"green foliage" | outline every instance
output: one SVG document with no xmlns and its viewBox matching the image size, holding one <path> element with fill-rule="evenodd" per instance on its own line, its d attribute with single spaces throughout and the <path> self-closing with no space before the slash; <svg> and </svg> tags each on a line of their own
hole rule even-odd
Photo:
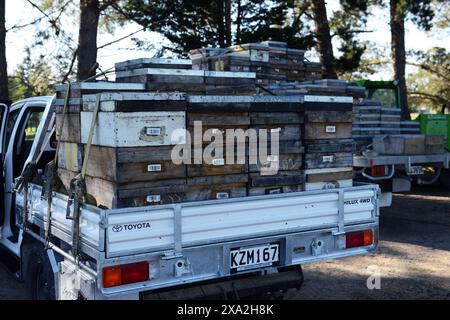
<svg viewBox="0 0 450 320">
<path fill-rule="evenodd" d="M 368 1 L 364 0 L 340 0 L 340 10 L 334 13 L 330 20 L 330 29 L 332 33 L 332 37 L 338 37 L 340 46 L 337 48 L 341 55 L 335 60 L 337 74 L 343 75 L 348 72 L 356 71 L 360 65 L 362 57 L 367 48 L 365 44 L 360 42 L 357 38 L 358 33 L 371 32 L 366 29 L 367 20 L 370 16 L 370 9 L 377 5 L 381 4 L 381 0 L 372 0 Z"/>
<path fill-rule="evenodd" d="M 314 45 L 313 37 L 307 26 L 302 23 L 302 11 L 297 14 L 295 10 L 299 4 L 295 1 L 234 0 L 229 0 L 231 9 L 228 13 L 225 9 L 225 0 L 189 0 L 185 1 L 177 0 L 128 0 L 123 10 L 127 12 L 128 17 L 150 30 L 159 32 L 170 41 L 171 45 L 167 48 L 177 54 L 182 55 L 192 49 L 209 46 L 222 47 L 238 43 L 253 42 L 271 39 L 287 41 L 291 46 L 301 48 L 309 48 Z M 227 15 L 231 21 L 231 29 L 226 25 Z M 231 43 L 226 42 L 227 37 L 231 38 Z"/>
<path fill-rule="evenodd" d="M 429 108 L 440 113 L 444 105 L 447 109 L 447 112 L 450 112 L 450 53 L 444 48 L 439 48 L 435 47 L 425 52 L 420 51 L 413 53 L 417 62 L 411 64 L 417 67 L 417 71 L 408 78 L 408 88 L 410 96 L 409 98 L 410 102 L 416 109 Z"/>
<path fill-rule="evenodd" d="M 9 79 L 9 84 L 10 100 L 15 101 L 30 97 L 37 96 L 53 95 L 54 94 L 52 86 L 56 81 L 55 77 L 50 66 L 50 63 L 42 56 L 35 60 L 32 59 L 31 51 L 28 47 L 26 57 L 22 63 L 12 75 Z"/>
</svg>

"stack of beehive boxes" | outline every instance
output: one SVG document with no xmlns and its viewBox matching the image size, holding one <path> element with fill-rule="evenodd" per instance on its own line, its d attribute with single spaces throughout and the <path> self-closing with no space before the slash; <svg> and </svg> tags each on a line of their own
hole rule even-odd
<svg viewBox="0 0 450 320">
<path fill-rule="evenodd" d="M 417 121 L 405 121 L 401 120 L 400 109 L 382 106 L 381 101 L 373 99 L 367 99 L 355 105 L 354 110 L 353 135 L 355 140 L 360 147 L 363 147 L 371 144 L 373 138 L 391 135 L 412 135 L 420 133 L 420 123 Z"/>
<path fill-rule="evenodd" d="M 258 138 L 258 145 L 249 140 L 249 153 L 251 157 L 249 168 L 249 195 L 259 195 L 300 191 L 304 190 L 304 182 L 303 159 L 304 148 L 302 144 L 304 124 L 303 97 L 271 96 L 255 96 L 250 106 L 250 129 L 255 131 Z"/>
<path fill-rule="evenodd" d="M 304 62 L 304 51 L 287 48 L 286 43 L 267 42 L 224 49 L 198 49 L 196 61 L 173 59 L 137 59 L 116 64 L 116 83 L 85 83 L 73 84 L 67 117 L 60 137 L 59 173 L 67 189 L 71 181 L 80 171 L 97 100 L 100 102 L 87 169 L 87 192 L 93 196 L 99 205 L 109 208 L 163 204 L 185 201 L 209 200 L 349 186 L 352 182 L 352 153 L 354 149 L 351 130 L 353 96 L 359 96 L 361 92 L 337 80 L 317 80 L 321 75 L 320 66 Z M 58 89 L 57 110 L 57 126 L 61 126 L 65 87 L 61 85 Z M 256 95 L 255 84 L 256 77 L 277 95 Z M 174 145 L 182 146 L 183 154 L 174 162 Z M 245 136 L 239 142 L 235 138 L 236 130 Z M 274 140 L 278 136 L 278 149 Z M 309 78 L 309 82 L 299 83 Z"/>
<path fill-rule="evenodd" d="M 233 71 L 256 72 L 257 84 L 266 86 L 272 83 L 282 83 L 318 79 L 322 78 L 322 69 L 320 63 L 305 61 L 304 55 L 306 51 L 297 49 L 289 48 L 285 42 L 265 41 L 266 42 L 244 44 L 222 49 L 211 49 L 213 48 L 191 50 L 190 55 L 193 62 L 193 69 L 202 70 Z"/>
<path fill-rule="evenodd" d="M 237 95 L 254 94 L 256 77 L 254 73 L 248 72 L 232 72 L 193 70 L 190 60 L 152 59 L 139 59 L 116 64 L 116 82 L 145 83 L 147 91 L 157 91 L 166 92 L 179 91 L 194 95 L 220 95 L 224 94 Z"/>
<path fill-rule="evenodd" d="M 389 134 L 387 135 L 400 134 L 401 132 L 400 113 L 400 109 L 396 108 L 388 107 L 382 107 L 380 111 L 380 120 L 381 134 Z"/>
<path fill-rule="evenodd" d="M 173 144 L 184 143 L 184 136 L 173 136 L 174 131 L 185 128 L 185 117 L 186 103 L 184 93 L 150 93 L 117 91 L 113 93 L 102 93 L 82 95 L 83 104 L 79 113 L 80 123 L 79 134 L 72 136 L 71 143 L 62 143 L 59 154 L 59 174 L 67 189 L 71 180 L 80 172 L 96 104 L 99 98 L 99 107 L 94 129 L 91 148 L 87 165 L 86 177 L 87 193 L 94 197 L 99 205 L 110 208 L 171 203 L 183 200 L 187 188 L 185 179 L 186 171 L 185 167 L 176 165 L 170 160 Z M 119 90 L 122 84 L 118 84 Z"/>
<path fill-rule="evenodd" d="M 83 105 L 82 96 L 88 94 L 94 94 L 102 92 L 113 92 L 118 90 L 125 91 L 144 91 L 146 87 L 142 84 L 132 83 L 94 82 L 87 82 L 85 83 L 77 83 L 71 84 L 67 102 L 66 114 L 63 116 L 64 107 L 68 86 L 67 84 L 56 86 L 56 98 L 53 103 L 55 107 L 56 115 L 56 126 L 57 138 L 60 143 L 58 158 L 59 175 L 63 181 L 66 188 L 69 189 L 70 181 L 81 169 L 82 158 L 83 154 L 83 146 L 81 142 L 81 113 L 83 110 Z"/>
<path fill-rule="evenodd" d="M 243 197 L 247 195 L 248 170 L 248 158 L 246 154 L 247 140 L 237 141 L 226 138 L 232 136 L 230 131 L 241 130 L 245 132 L 249 128 L 250 122 L 248 110 L 249 102 L 253 97 L 247 96 L 189 96 L 188 101 L 187 126 L 190 134 L 191 158 L 191 163 L 187 165 L 187 182 L 188 186 L 187 201 L 221 199 L 228 198 Z"/>
<path fill-rule="evenodd" d="M 345 97 L 305 96 L 305 162 L 306 190 L 311 190 L 327 188 L 344 187 L 351 186 L 353 177 L 353 154 L 355 146 L 352 136 L 352 117 L 353 97 Z"/>
<path fill-rule="evenodd" d="M 381 134 L 381 104 L 382 103 L 378 100 L 367 99 L 361 102 L 360 102 L 354 106 L 353 111 L 353 125 L 352 129 L 353 137 L 356 143 L 358 148 L 361 148 L 368 145 L 372 143 L 372 138 Z"/>
<path fill-rule="evenodd" d="M 409 121 L 404 120 L 400 121 L 400 133 L 403 134 L 420 134 L 420 122 L 418 121 Z"/>
</svg>

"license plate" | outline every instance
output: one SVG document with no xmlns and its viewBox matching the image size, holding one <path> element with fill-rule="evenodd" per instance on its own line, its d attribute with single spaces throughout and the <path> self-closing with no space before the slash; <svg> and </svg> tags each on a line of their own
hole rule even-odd
<svg viewBox="0 0 450 320">
<path fill-rule="evenodd" d="M 279 246 L 278 242 L 273 244 L 251 247 L 234 249 L 230 251 L 230 268 L 238 271 L 241 270 L 258 267 L 259 266 L 271 265 L 279 261 Z"/>
<path fill-rule="evenodd" d="M 408 174 L 411 175 L 420 175 L 424 173 L 423 168 L 420 166 L 411 166 L 409 171 Z"/>
</svg>

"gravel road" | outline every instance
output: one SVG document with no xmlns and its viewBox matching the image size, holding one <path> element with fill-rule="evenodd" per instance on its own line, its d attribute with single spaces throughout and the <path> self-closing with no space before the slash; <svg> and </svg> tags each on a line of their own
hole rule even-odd
<svg viewBox="0 0 450 320">
<path fill-rule="evenodd" d="M 395 194 L 392 207 L 382 209 L 380 220 L 380 246 L 375 254 L 354 257 L 306 265 L 303 266 L 305 281 L 301 291 L 292 290 L 285 294 L 285 299 L 450 299 L 450 192 L 430 187 L 425 188 L 421 187 L 408 194 Z M 0 299 L 21 299 L 26 297 L 24 285 L 16 281 L 0 264 Z M 377 269 L 380 274 L 380 289 L 368 290 L 366 283 L 369 275 L 368 267 Z"/>
</svg>

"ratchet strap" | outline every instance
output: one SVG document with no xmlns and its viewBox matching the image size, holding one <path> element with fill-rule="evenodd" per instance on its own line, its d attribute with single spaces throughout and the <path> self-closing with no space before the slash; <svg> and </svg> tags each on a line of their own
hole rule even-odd
<svg viewBox="0 0 450 320">
<path fill-rule="evenodd" d="M 71 180 L 70 185 L 68 204 L 66 210 L 66 218 L 72 221 L 72 253 L 77 260 L 79 258 L 80 244 L 80 220 L 82 205 L 86 200 L 87 193 L 86 188 L 85 179 L 91 146 L 98 114 L 100 102 L 100 94 L 97 94 L 95 106 L 93 114 L 89 133 L 87 143 L 85 149 L 83 162 L 81 172 L 75 178 Z M 73 204 L 73 211 L 72 216 L 70 208 Z"/>
<path fill-rule="evenodd" d="M 26 165 L 21 175 L 18 179 L 14 187 L 14 192 L 19 193 L 23 191 L 23 204 L 22 225 L 24 230 L 28 229 L 27 228 L 28 222 L 28 193 L 29 183 L 32 181 L 36 174 L 37 169 L 36 162 L 32 161 Z"/>
<path fill-rule="evenodd" d="M 67 89 L 65 94 L 61 125 L 58 133 L 55 123 L 55 130 L 57 137 L 57 144 L 54 159 L 46 165 L 43 180 L 43 186 L 42 190 L 41 199 L 47 200 L 47 212 L 45 224 L 45 238 L 46 242 L 45 247 L 49 244 L 50 240 L 51 230 L 52 210 L 53 190 L 55 183 L 57 179 L 57 164 L 60 145 L 60 138 L 62 134 L 66 116 L 69 103 L 70 96 L 71 90 L 71 83 L 68 83 Z"/>
</svg>

